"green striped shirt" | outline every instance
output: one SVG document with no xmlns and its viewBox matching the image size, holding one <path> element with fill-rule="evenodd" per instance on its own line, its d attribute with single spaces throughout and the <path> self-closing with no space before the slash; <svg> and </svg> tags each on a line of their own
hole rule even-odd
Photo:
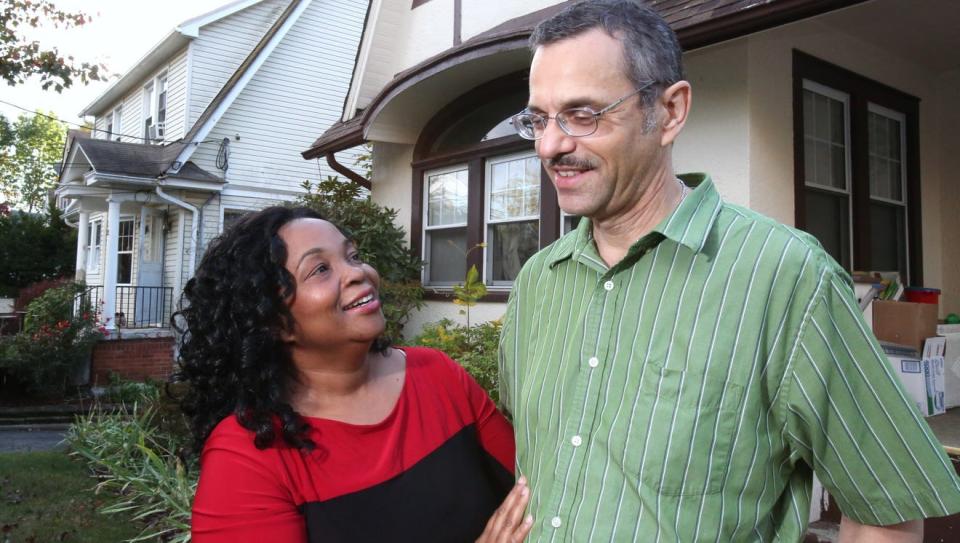
<svg viewBox="0 0 960 543">
<path fill-rule="evenodd" d="M 501 396 L 515 423 L 518 471 L 528 476 L 532 490 L 530 509 L 536 520 L 529 541 L 800 541 L 808 524 L 812 475 L 816 473 L 846 516 L 865 524 L 888 524 L 960 511 L 960 484 L 945 453 L 906 396 L 855 302 L 848 276 L 810 236 L 743 208 L 723 203 L 709 178 L 699 175 L 682 178 L 694 189 L 671 215 L 633 246 L 621 262 L 608 268 L 596 252 L 589 221 L 529 259 L 515 283 L 500 339 Z"/>
</svg>

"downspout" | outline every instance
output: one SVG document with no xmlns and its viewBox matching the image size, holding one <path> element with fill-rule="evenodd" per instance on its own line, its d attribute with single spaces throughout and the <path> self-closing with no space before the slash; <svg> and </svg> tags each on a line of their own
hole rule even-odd
<svg viewBox="0 0 960 543">
<path fill-rule="evenodd" d="M 160 186 L 157 186 L 155 191 L 158 197 L 168 202 L 190 211 L 192 213 L 191 236 L 193 245 L 191 249 L 191 257 L 190 266 L 191 274 L 193 274 L 196 268 L 196 264 L 198 221 L 199 210 L 194 206 L 186 202 L 165 193 Z"/>
<path fill-rule="evenodd" d="M 327 164 L 336 171 L 344 175 L 352 181 L 357 184 L 368 190 L 372 190 L 370 181 L 338 162 L 337 161 L 333 152 L 326 153 Z"/>
<path fill-rule="evenodd" d="M 202 227 L 204 221 L 203 214 L 204 209 L 212 200 L 216 196 L 220 193 L 213 192 L 208 198 L 199 208 L 199 221 Z M 198 239 L 195 252 L 199 253 L 202 246 L 201 241 L 203 236 L 202 231 L 198 233 Z"/>
</svg>

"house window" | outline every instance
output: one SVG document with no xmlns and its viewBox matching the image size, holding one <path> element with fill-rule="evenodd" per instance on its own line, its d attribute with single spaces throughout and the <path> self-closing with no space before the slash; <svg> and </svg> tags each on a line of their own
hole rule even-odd
<svg viewBox="0 0 960 543">
<path fill-rule="evenodd" d="M 107 118 L 106 139 L 111 140 L 116 139 L 116 141 L 120 141 L 120 137 L 122 133 L 122 106 L 119 106 L 111 112 Z M 116 134 L 116 138 L 114 138 L 114 134 Z"/>
<path fill-rule="evenodd" d="M 794 57 L 794 101 L 796 192 L 796 221 L 798 226 L 813 234 L 836 260 L 847 270 L 897 271 L 905 284 L 922 284 L 918 143 L 918 100 L 892 88 L 796 51 Z"/>
<path fill-rule="evenodd" d="M 236 224 L 241 218 L 250 213 L 249 211 L 235 210 L 224 210 L 222 224 L 221 232 L 225 232 Z"/>
<path fill-rule="evenodd" d="M 143 88 L 143 112 L 144 117 L 143 126 L 143 133 L 144 143 L 152 143 L 156 137 L 156 132 L 154 122 L 154 86 L 152 83 Z"/>
<path fill-rule="evenodd" d="M 486 246 L 485 275 L 487 284 L 510 286 L 517 275 L 523 263 L 539 249 L 540 186 L 540 161 L 534 153 L 527 152 L 518 155 L 492 158 L 486 161 Z"/>
<path fill-rule="evenodd" d="M 157 78 L 156 85 L 157 92 L 156 113 L 156 135 L 157 139 L 163 141 L 165 134 L 165 124 L 167 104 L 167 76 L 164 74 Z"/>
<path fill-rule="evenodd" d="M 528 92 L 525 72 L 507 76 L 478 87 L 441 109 L 425 126 L 415 148 L 413 160 L 415 195 L 412 231 L 422 233 L 414 238 L 413 245 L 425 262 L 423 283 L 442 295 L 451 286 L 463 282 L 468 268 L 476 266 L 489 290 L 488 301 L 502 300 L 526 260 L 538 250 L 557 239 L 562 226 L 553 185 L 546 176 L 530 142 L 517 136 L 509 121 L 510 117 L 525 108 Z"/>
<path fill-rule="evenodd" d="M 427 172 L 426 177 L 424 199 L 425 203 L 424 238 L 425 283 L 433 285 L 452 285 L 463 280 L 466 271 L 467 239 L 468 169 L 462 166 Z"/>
<path fill-rule="evenodd" d="M 101 259 L 102 235 L 102 221 L 98 220 L 88 222 L 88 239 L 86 269 L 88 273 L 98 273 Z"/>
<path fill-rule="evenodd" d="M 132 280 L 133 259 L 134 237 L 134 219 L 123 219 L 119 221 L 117 261 L 117 284 L 130 284 Z"/>
</svg>

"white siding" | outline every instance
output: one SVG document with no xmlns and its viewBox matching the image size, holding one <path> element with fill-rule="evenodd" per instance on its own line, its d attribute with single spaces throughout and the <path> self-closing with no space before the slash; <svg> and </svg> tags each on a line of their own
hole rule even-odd
<svg viewBox="0 0 960 543">
<path fill-rule="evenodd" d="M 224 18 L 201 28 L 199 35 L 192 43 L 192 73 L 190 77 L 189 103 L 191 122 L 195 122 L 227 81 L 290 3 L 286 0 L 267 0 Z"/>
<path fill-rule="evenodd" d="M 206 138 L 213 141 L 199 145 L 191 160 L 208 171 L 221 174 L 216 167 L 216 157 L 222 138 L 230 138 L 230 160 L 226 178 L 228 182 L 225 196 L 261 191 L 264 197 L 290 199 L 300 192 L 300 184 L 305 180 L 317 181 L 320 177 L 336 174 L 322 161 L 305 161 L 300 154 L 339 117 L 348 86 L 366 7 L 365 0 L 314 0 L 288 32 Z M 350 151 L 338 155 L 344 165 L 352 168 L 356 152 Z"/>
<path fill-rule="evenodd" d="M 176 54 L 171 59 L 142 80 L 120 100 L 110 106 L 103 114 L 95 119 L 95 129 L 106 130 L 108 120 L 117 106 L 121 106 L 121 126 L 113 126 L 114 139 L 120 134 L 123 142 L 142 143 L 144 115 L 143 106 L 143 88 L 151 83 L 161 74 L 167 73 L 167 86 L 166 141 L 173 141 L 182 137 L 185 133 L 184 121 L 186 104 L 186 64 L 188 48 L 184 48 Z M 96 137 L 106 139 L 106 132 L 97 132 Z"/>
<path fill-rule="evenodd" d="M 164 244 L 164 260 L 162 280 L 163 286 L 176 288 L 178 279 L 178 271 L 180 264 L 180 247 L 179 230 L 180 214 L 175 206 L 170 205 L 167 209 L 168 216 L 167 221 L 168 228 L 165 233 Z M 181 293 L 174 291 L 174 301 L 178 300 Z"/>
</svg>

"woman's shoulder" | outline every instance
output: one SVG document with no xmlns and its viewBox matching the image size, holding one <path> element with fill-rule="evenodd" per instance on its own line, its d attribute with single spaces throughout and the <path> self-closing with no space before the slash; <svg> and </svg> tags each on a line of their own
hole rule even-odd
<svg viewBox="0 0 960 543">
<path fill-rule="evenodd" d="M 412 370 L 444 378 L 459 377 L 464 371 L 462 367 L 444 352 L 435 348 L 415 346 L 417 347 L 403 347 L 401 350 L 406 354 L 408 370 Z"/>
</svg>

